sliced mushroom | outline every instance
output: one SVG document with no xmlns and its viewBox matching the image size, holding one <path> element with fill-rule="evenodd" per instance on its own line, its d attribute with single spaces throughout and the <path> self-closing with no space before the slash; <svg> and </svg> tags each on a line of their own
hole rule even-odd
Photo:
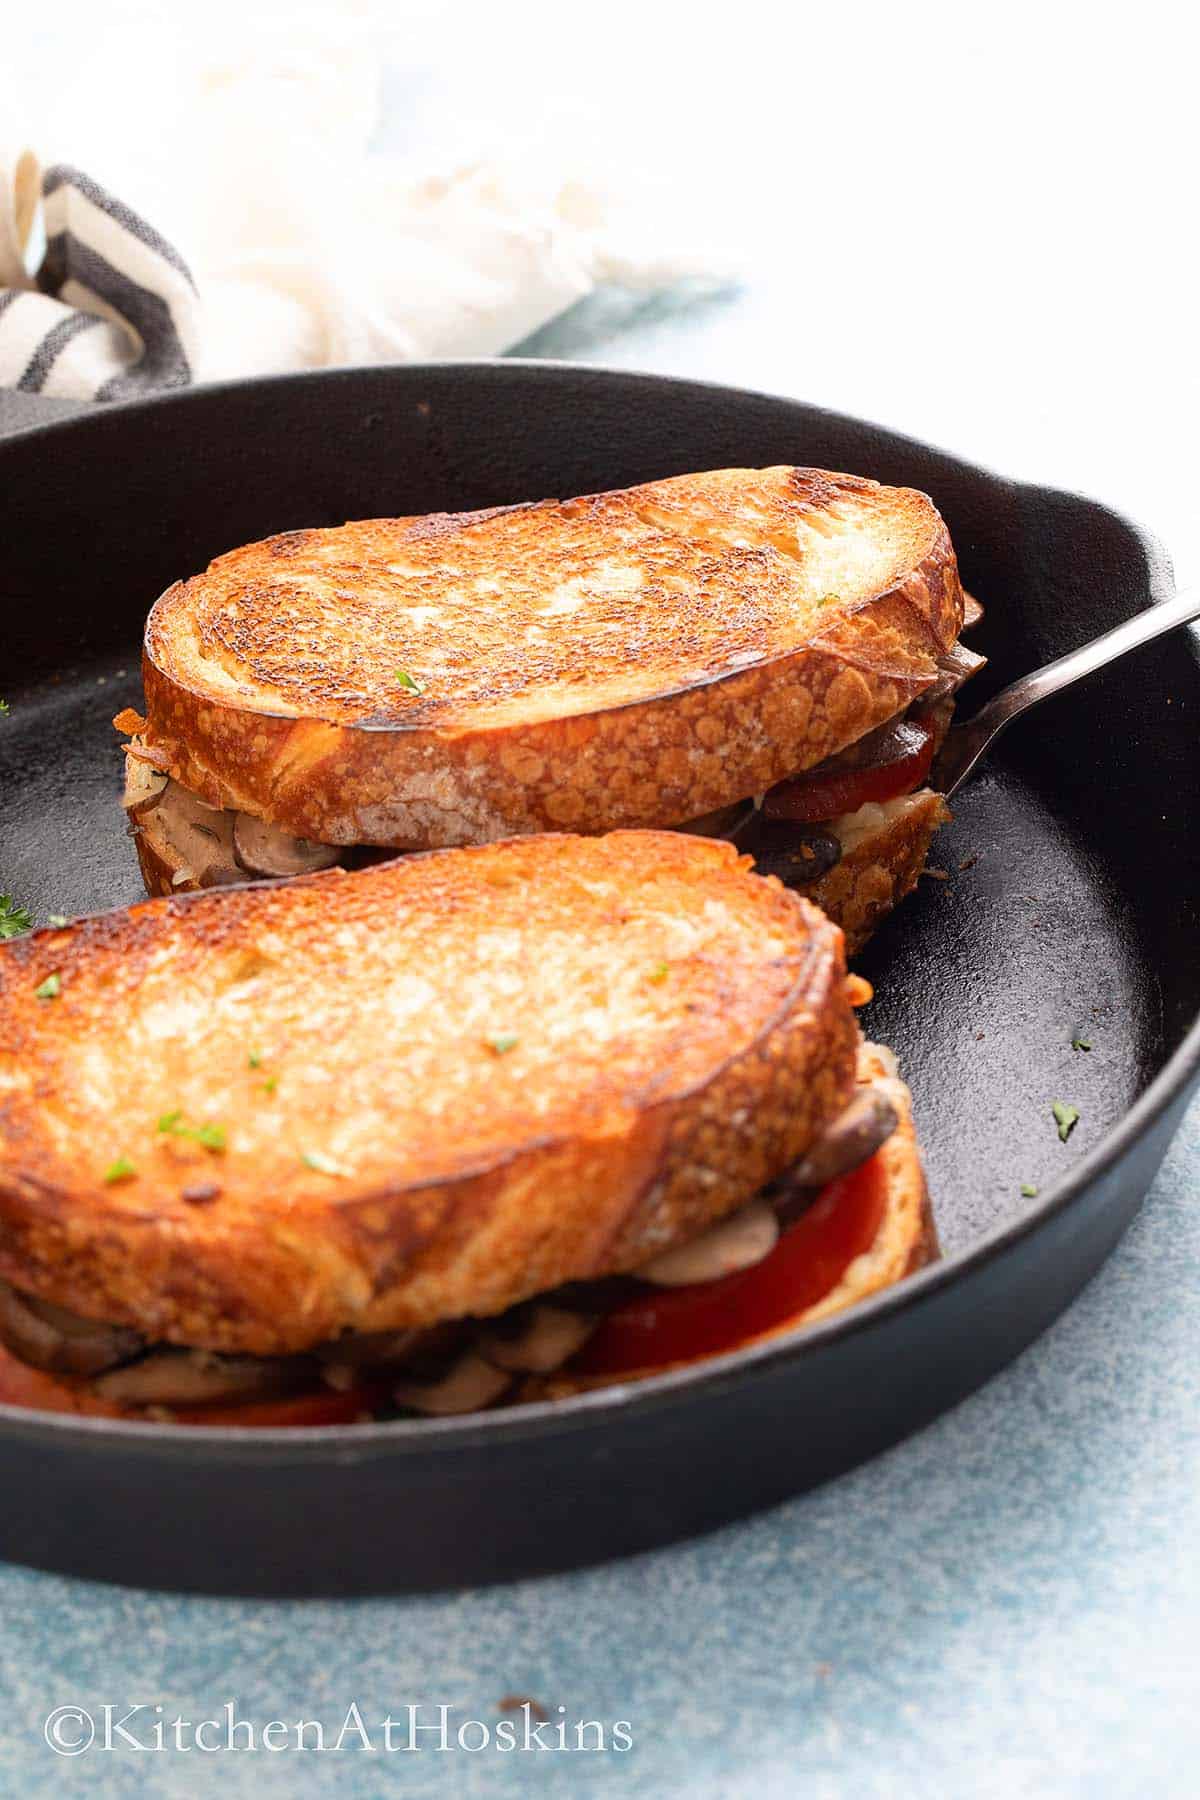
<svg viewBox="0 0 1200 1800">
<path fill-rule="evenodd" d="M 312 1366 L 306 1358 L 260 1358 L 159 1346 L 140 1360 L 101 1376 L 94 1384 L 97 1394 L 115 1404 L 135 1406 L 164 1405 L 199 1405 L 269 1396 L 301 1382 Z"/>
<path fill-rule="evenodd" d="M 932 686 L 922 694 L 913 709 L 914 716 L 920 718 L 937 705 L 955 696 L 964 684 L 986 666 L 987 659 L 960 643 L 938 661 L 938 675 Z"/>
<path fill-rule="evenodd" d="M 233 836 L 234 855 L 242 868 L 250 874 L 280 877 L 295 876 L 333 867 L 343 855 L 339 847 L 289 835 L 263 819 L 239 812 L 234 815 Z"/>
<path fill-rule="evenodd" d="M 152 819 L 144 827 L 148 841 L 175 869 L 174 886 L 193 880 L 204 889 L 241 880 L 243 873 L 236 861 L 233 848 L 233 814 L 207 805 L 182 784 L 171 780 L 154 811 Z"/>
<path fill-rule="evenodd" d="M 409 1361 L 430 1334 L 418 1327 L 389 1332 L 365 1333 L 348 1333 L 318 1347 L 314 1353 L 324 1362 L 331 1365 L 352 1367 L 383 1366 Z"/>
<path fill-rule="evenodd" d="M 52 1373 L 90 1376 L 129 1360 L 144 1349 L 144 1339 L 132 1328 L 84 1318 L 59 1307 L 15 1290 L 6 1283 L 0 1281 L 0 1339 L 21 1361 Z"/>
<path fill-rule="evenodd" d="M 146 761 L 130 755 L 126 759 L 126 772 L 125 787 L 122 803 L 129 816 L 136 820 L 142 819 L 158 807 L 169 785 L 169 776 Z"/>
<path fill-rule="evenodd" d="M 894 1132 L 899 1121 L 896 1108 L 878 1083 L 862 1088 L 842 1113 L 833 1121 L 807 1155 L 789 1169 L 774 1186 L 776 1200 L 786 1209 L 789 1201 L 818 1189 L 866 1161 Z"/>
<path fill-rule="evenodd" d="M 520 1308 L 496 1321 L 481 1333 L 479 1347 L 486 1360 L 502 1369 L 515 1372 L 548 1373 L 560 1368 L 590 1337 L 597 1323 L 594 1317 L 545 1304 L 535 1304 L 531 1309 Z"/>
<path fill-rule="evenodd" d="M 762 1200 L 756 1200 L 711 1228 L 689 1243 L 667 1251 L 636 1270 L 639 1279 L 661 1286 L 674 1287 L 712 1281 L 759 1263 L 771 1253 L 779 1237 L 779 1220 L 773 1208 Z"/>
<path fill-rule="evenodd" d="M 800 827 L 793 823 L 764 820 L 759 814 L 745 840 L 739 840 L 740 846 L 754 856 L 756 871 L 763 875 L 774 875 L 786 885 L 801 888 L 819 879 L 837 865 L 843 854 L 842 842 L 833 831 L 818 827 Z"/>
<path fill-rule="evenodd" d="M 398 1405 L 429 1416 L 448 1416 L 481 1410 L 494 1403 L 511 1385 L 511 1376 L 473 1351 L 468 1351 L 456 1360 L 440 1378 L 429 1382 L 401 1381 L 392 1391 Z"/>
</svg>

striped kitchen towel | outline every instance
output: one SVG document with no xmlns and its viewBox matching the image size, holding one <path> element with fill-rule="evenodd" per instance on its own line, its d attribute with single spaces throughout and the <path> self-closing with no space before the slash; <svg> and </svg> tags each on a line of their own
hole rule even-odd
<svg viewBox="0 0 1200 1800">
<path fill-rule="evenodd" d="M 724 282 L 711 268 L 711 250 L 674 252 L 660 232 L 627 234 L 616 228 L 604 192 L 569 174 L 536 181 L 507 161 L 481 159 L 419 178 L 377 156 L 343 165 L 334 197 L 307 171 L 288 190 L 279 171 L 263 166 L 253 182 L 214 159 L 212 215 L 228 223 L 201 266 L 120 198 L 76 167 L 60 162 L 43 170 L 28 150 L 13 164 L 0 157 L 0 387 L 65 399 L 112 401 L 199 381 L 334 365 L 495 356 L 516 347 L 600 289 L 625 295 L 626 316 L 668 294 L 685 301 Z M 601 330 L 607 333 L 621 309 L 600 304 Z"/>
<path fill-rule="evenodd" d="M 40 197 L 46 249 L 34 279 L 16 252 L 35 215 L 24 195 L 25 219 L 18 219 L 14 185 L 10 190 L 7 269 L 3 267 L 4 247 L 0 244 L 0 278 L 11 284 L 0 287 L 0 385 L 31 393 L 103 401 L 133 397 L 144 391 L 188 384 L 196 371 L 199 302 L 195 283 L 183 257 L 153 227 L 80 170 L 57 164 L 40 175 Z"/>
<path fill-rule="evenodd" d="M 62 399 L 108 401 L 195 382 L 341 365 L 496 356 L 526 342 L 586 300 L 565 330 L 604 335 L 645 306 L 654 314 L 729 284 L 716 208 L 703 181 L 691 209 L 676 179 L 661 193 L 652 160 L 615 148 L 606 111 L 593 138 L 578 133 L 573 112 L 475 126 L 437 81 L 438 58 L 453 58 L 463 28 L 456 14 L 441 48 L 425 51 L 404 36 L 404 119 L 387 114 L 407 146 L 402 155 L 380 146 L 388 58 L 361 6 L 293 3 L 287 31 L 241 7 L 236 31 L 195 8 L 194 31 L 144 34 L 131 61 L 127 34 L 110 28 L 103 7 L 53 84 L 34 66 L 21 79 L 6 39 L 0 61 L 0 387 Z M 420 111 L 426 85 L 436 98 Z"/>
</svg>

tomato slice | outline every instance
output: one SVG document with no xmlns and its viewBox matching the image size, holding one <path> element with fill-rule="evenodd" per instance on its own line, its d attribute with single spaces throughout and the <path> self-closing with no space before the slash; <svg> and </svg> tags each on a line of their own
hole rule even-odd
<svg viewBox="0 0 1200 1800">
<path fill-rule="evenodd" d="M 823 775 L 819 769 L 775 785 L 764 797 L 762 812 L 766 818 L 801 823 L 820 823 L 854 811 L 868 802 L 881 802 L 912 791 L 926 780 L 934 756 L 934 729 L 929 723 L 905 720 L 903 744 L 913 746 L 888 761 L 870 767 L 832 771 Z"/>
<path fill-rule="evenodd" d="M 123 1416 L 122 1409 L 94 1394 L 85 1382 L 73 1382 L 28 1366 L 0 1344 L 0 1403 L 10 1405 L 78 1415 L 117 1418 Z"/>
<path fill-rule="evenodd" d="M 650 1288 L 606 1315 L 570 1367 L 580 1375 L 616 1375 L 690 1361 L 732 1349 L 799 1316 L 834 1289 L 852 1261 L 875 1241 L 886 1207 L 886 1189 L 880 1152 L 853 1171 L 831 1182 L 761 1263 L 715 1281 L 668 1289 Z M 301 1427 L 350 1423 L 386 1403 L 391 1383 L 378 1376 L 343 1392 L 322 1388 L 263 1401 L 171 1409 L 176 1422 L 251 1429 Z M 144 1415 L 100 1399 L 85 1382 L 61 1378 L 30 1367 L 0 1346 L 0 1403 L 62 1413 L 113 1418 L 138 1418 Z"/>
<path fill-rule="evenodd" d="M 344 1393 L 324 1388 L 262 1401 L 170 1409 L 176 1422 L 247 1428 L 280 1428 L 352 1423 L 385 1401 L 389 1384 L 378 1379 L 372 1383 L 362 1382 Z M 144 1419 L 142 1411 L 123 1408 L 96 1395 L 87 1382 L 62 1378 L 31 1367 L 0 1346 L 0 1403 L 79 1416 Z"/>
<path fill-rule="evenodd" d="M 663 1367 L 727 1351 L 802 1314 L 835 1288 L 851 1262 L 875 1241 L 886 1207 L 886 1186 L 879 1152 L 854 1171 L 829 1183 L 809 1210 L 783 1234 L 772 1253 L 758 1265 L 711 1282 L 676 1288 L 650 1290 L 607 1315 L 571 1365 L 573 1373 L 603 1375 Z"/>
<path fill-rule="evenodd" d="M 391 1384 L 377 1381 L 371 1384 L 365 1383 L 343 1392 L 322 1388 L 263 1401 L 189 1408 L 171 1408 L 175 1421 L 184 1424 L 209 1425 L 250 1429 L 267 1428 L 292 1428 L 354 1423 L 386 1402 Z"/>
</svg>

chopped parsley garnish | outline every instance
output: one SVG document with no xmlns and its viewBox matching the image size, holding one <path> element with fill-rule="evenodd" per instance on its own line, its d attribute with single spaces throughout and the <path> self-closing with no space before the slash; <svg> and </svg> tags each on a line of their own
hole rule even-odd
<svg viewBox="0 0 1200 1800">
<path fill-rule="evenodd" d="M 56 913 L 48 915 L 48 924 L 53 927 L 60 928 L 67 926 L 70 922 L 68 916 Z"/>
<path fill-rule="evenodd" d="M 41 1000 L 51 1000 L 59 997 L 61 990 L 61 975 L 57 972 L 52 972 L 34 989 L 35 997 Z"/>
<path fill-rule="evenodd" d="M 1080 1037 L 1073 1037 L 1071 1041 L 1072 1050 L 1088 1052 L 1092 1049 L 1092 1045 L 1091 1041 Z"/>
<path fill-rule="evenodd" d="M 263 1092 L 269 1095 L 274 1093 L 278 1084 L 279 1075 L 270 1075 L 264 1079 L 260 1085 Z"/>
<path fill-rule="evenodd" d="M 32 926 L 33 919 L 29 909 L 17 903 L 11 895 L 0 893 L 0 940 L 9 939 L 21 934 Z"/>
<path fill-rule="evenodd" d="M 138 1170 L 128 1157 L 122 1156 L 113 1161 L 104 1172 L 103 1180 L 107 1185 L 135 1178 Z"/>
<path fill-rule="evenodd" d="M 334 1177 L 343 1176 L 350 1172 L 332 1158 L 320 1151 L 303 1151 L 302 1160 L 307 1167 L 323 1174 Z"/>
<path fill-rule="evenodd" d="M 0 716 L 8 714 L 10 710 L 9 703 L 1 698 L 0 700 Z"/>
<path fill-rule="evenodd" d="M 260 1068 L 262 1064 L 262 1056 L 260 1052 L 252 1050 L 248 1053 L 247 1061 L 248 1067 L 253 1070 Z"/>
<path fill-rule="evenodd" d="M 225 1128 L 212 1122 L 194 1126 L 184 1124 L 182 1111 L 177 1109 L 159 1117 L 157 1128 L 159 1133 L 189 1139 L 200 1144 L 205 1148 L 217 1152 L 222 1152 L 226 1149 L 227 1139 Z"/>
<path fill-rule="evenodd" d="M 836 593 L 827 593 L 820 598 L 817 604 L 822 608 L 832 604 L 836 604 L 840 603 L 840 595 Z"/>
<path fill-rule="evenodd" d="M 1060 1101 L 1055 1101 L 1052 1105 L 1052 1113 L 1058 1128 L 1058 1136 L 1062 1142 L 1066 1142 L 1080 1117 L 1079 1109 Z"/>
<path fill-rule="evenodd" d="M 394 672 L 397 684 L 407 691 L 418 696 L 425 692 L 425 683 L 415 677 L 406 670 L 398 669 Z"/>
<path fill-rule="evenodd" d="M 487 1044 L 497 1056 L 506 1054 L 514 1048 L 520 1040 L 516 1034 L 498 1034 L 487 1039 Z"/>
<path fill-rule="evenodd" d="M 1027 1183 L 1022 1183 L 1020 1190 L 1023 1197 L 1032 1198 L 1037 1197 L 1039 1192 L 1038 1188 L 1034 1185 Z"/>
<path fill-rule="evenodd" d="M 665 961 L 660 961 L 650 970 L 648 978 L 651 982 L 658 983 L 664 982 L 669 973 L 669 964 Z"/>
</svg>

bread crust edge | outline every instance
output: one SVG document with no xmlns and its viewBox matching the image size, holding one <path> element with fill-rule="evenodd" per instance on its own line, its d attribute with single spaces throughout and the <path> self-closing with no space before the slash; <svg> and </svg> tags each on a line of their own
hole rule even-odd
<svg viewBox="0 0 1200 1800">
<path fill-rule="evenodd" d="M 0 1274 L 17 1287 L 88 1317 L 134 1326 L 154 1340 L 232 1352 L 285 1354 L 310 1348 L 345 1331 L 392 1330 L 468 1315 L 488 1315 L 564 1282 L 628 1270 L 735 1209 L 801 1154 L 852 1094 L 858 1032 L 846 990 L 843 936 L 811 906 L 773 882 L 768 885 L 800 911 L 803 948 L 797 980 L 754 1037 L 687 1092 L 647 1103 L 623 1129 L 605 1137 L 567 1131 L 557 1140 L 520 1146 L 480 1169 L 437 1183 L 406 1184 L 335 1198 L 296 1217 L 270 1205 L 228 1220 L 206 1208 L 192 1231 L 176 1212 L 122 1213 L 104 1205 L 104 1193 L 63 1190 L 20 1168 L 0 1169 Z"/>
<path fill-rule="evenodd" d="M 163 602 L 176 600 L 187 584 L 168 590 L 147 621 L 143 660 L 147 745 L 164 757 L 171 774 L 207 803 L 262 816 L 293 835 L 337 845 L 372 844 L 398 848 L 441 848 L 542 831 L 594 832 L 678 824 L 758 792 L 816 765 L 903 710 L 936 680 L 936 658 L 952 646 L 962 626 L 963 596 L 950 536 L 939 518 L 929 551 L 897 585 L 848 607 L 816 638 L 781 657 L 658 696 L 584 714 L 474 729 L 374 729 L 227 705 L 192 689 L 169 673 Z"/>
</svg>

